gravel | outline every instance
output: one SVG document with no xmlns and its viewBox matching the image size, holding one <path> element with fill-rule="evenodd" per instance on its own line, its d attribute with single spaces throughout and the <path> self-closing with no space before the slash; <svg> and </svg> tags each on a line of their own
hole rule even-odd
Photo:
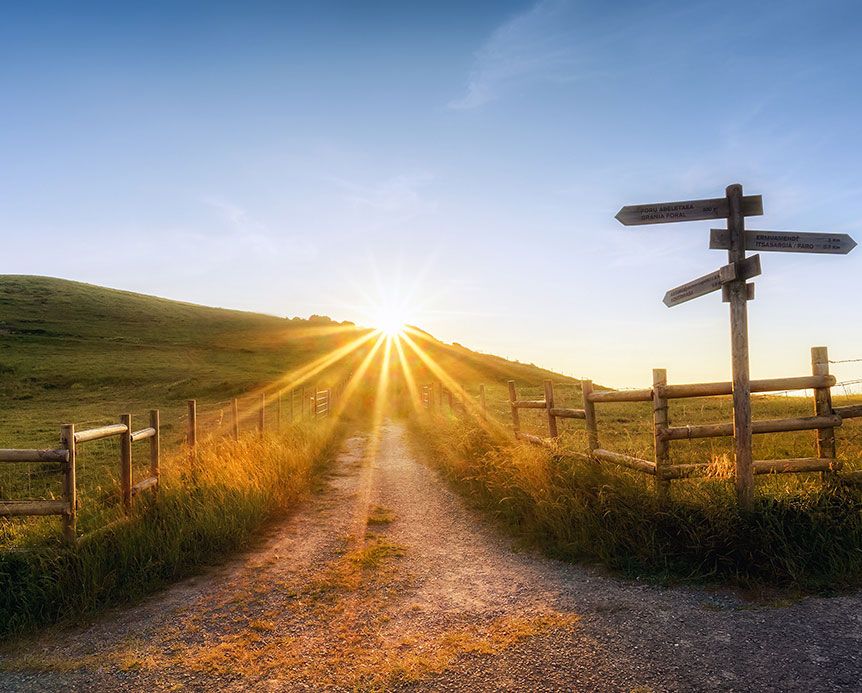
<svg viewBox="0 0 862 693">
<path fill-rule="evenodd" d="M 455 691 L 491 690 L 678 691 L 862 691 L 862 599 L 856 595 L 805 599 L 774 604 L 748 601 L 734 592 L 691 588 L 665 588 L 614 578 L 594 568 L 563 563 L 521 550 L 469 508 L 430 469 L 413 459 L 402 424 L 385 422 L 376 436 L 350 438 L 335 462 L 326 487 L 239 559 L 172 587 L 136 606 L 110 611 L 85 626 L 53 630 L 6 648 L 0 657 L 0 691 L 137 690 L 347 690 L 367 688 Z M 552 621 L 509 640 L 497 641 L 489 633 L 509 633 L 515 623 L 531 623 L 544 615 Z M 358 559 L 372 549 L 382 549 L 367 565 Z"/>
</svg>

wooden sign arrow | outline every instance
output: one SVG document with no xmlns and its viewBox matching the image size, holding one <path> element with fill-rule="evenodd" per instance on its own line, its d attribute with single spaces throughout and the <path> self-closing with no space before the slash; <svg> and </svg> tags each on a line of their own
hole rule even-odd
<svg viewBox="0 0 862 693">
<path fill-rule="evenodd" d="M 761 274 L 760 255 L 754 255 L 738 263 L 732 263 L 724 266 L 713 272 L 666 292 L 663 301 L 667 307 L 672 307 L 720 289 L 725 284 L 736 279 L 749 279 Z"/>
<path fill-rule="evenodd" d="M 854 239 L 847 234 L 839 233 L 830 234 L 824 233 L 788 232 L 751 230 L 745 230 L 745 250 L 835 254 L 848 254 L 857 244 Z M 729 237 L 727 229 L 711 229 L 709 248 L 714 249 L 730 249 Z"/>
<path fill-rule="evenodd" d="M 729 207 L 727 198 L 709 199 L 659 203 L 654 204 L 625 206 L 621 208 L 615 217 L 619 222 L 626 226 L 712 219 L 729 217 Z M 742 196 L 742 216 L 756 216 L 763 215 L 762 196 Z"/>
</svg>

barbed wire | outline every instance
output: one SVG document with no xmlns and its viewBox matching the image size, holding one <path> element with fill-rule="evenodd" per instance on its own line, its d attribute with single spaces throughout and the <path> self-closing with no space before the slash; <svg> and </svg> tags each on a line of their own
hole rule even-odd
<svg viewBox="0 0 862 693">
<path fill-rule="evenodd" d="M 831 364 L 853 363 L 862 362 L 862 358 L 854 358 L 850 359 L 834 360 L 827 361 Z"/>
</svg>

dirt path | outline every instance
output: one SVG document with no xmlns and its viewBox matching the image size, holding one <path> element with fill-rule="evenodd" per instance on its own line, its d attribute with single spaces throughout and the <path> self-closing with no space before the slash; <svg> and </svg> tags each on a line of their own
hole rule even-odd
<svg viewBox="0 0 862 693">
<path fill-rule="evenodd" d="M 756 607 L 733 596 L 692 589 L 666 590 L 610 578 L 595 571 L 512 550 L 511 542 L 488 527 L 426 467 L 412 459 L 401 424 L 386 423 L 377 438 L 351 438 L 336 463 L 326 492 L 318 495 L 252 553 L 207 575 L 181 583 L 136 607 L 109 613 L 88 627 L 47 634 L 0 656 L 0 691 L 135 690 L 249 690 L 278 691 L 342 689 L 663 691 L 667 690 L 856 691 L 862 678 L 862 596 L 810 599 L 780 607 Z"/>
</svg>

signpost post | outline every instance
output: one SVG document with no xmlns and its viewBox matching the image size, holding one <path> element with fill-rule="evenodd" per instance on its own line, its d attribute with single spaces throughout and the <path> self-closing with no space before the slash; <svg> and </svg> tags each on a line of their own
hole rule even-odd
<svg viewBox="0 0 862 693">
<path fill-rule="evenodd" d="M 742 185 L 735 184 L 727 187 L 725 198 L 720 198 L 627 206 L 620 209 L 615 218 L 625 226 L 727 218 L 727 229 L 711 229 L 710 248 L 728 250 L 728 264 L 715 271 L 668 291 L 663 299 L 666 306 L 672 307 L 720 289 L 724 300 L 730 304 L 731 349 L 734 420 L 735 466 L 735 483 L 738 502 L 743 509 L 750 510 L 753 505 L 753 473 L 747 301 L 754 299 L 753 285 L 745 281 L 761 274 L 760 255 L 746 258 L 746 250 L 838 254 L 848 254 L 857 244 L 848 234 L 809 233 L 745 230 L 744 217 L 763 215 L 762 196 L 743 196 Z"/>
</svg>

